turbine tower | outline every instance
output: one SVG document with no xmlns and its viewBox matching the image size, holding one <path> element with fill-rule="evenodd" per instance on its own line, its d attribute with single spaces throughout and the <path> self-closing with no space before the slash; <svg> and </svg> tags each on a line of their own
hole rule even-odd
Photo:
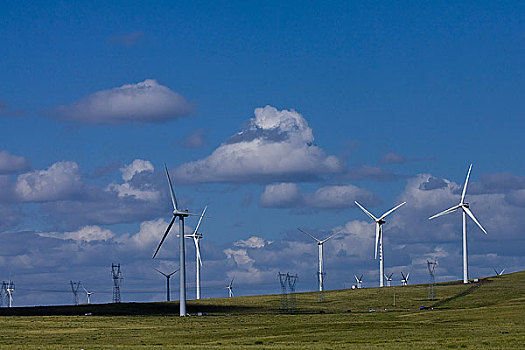
<svg viewBox="0 0 525 350">
<path fill-rule="evenodd" d="M 320 240 L 315 237 L 309 233 L 299 228 L 298 229 L 298 230 L 307 235 L 316 241 L 318 246 L 318 274 L 319 288 L 319 292 L 323 292 L 324 288 L 323 263 L 323 244 L 330 239 L 336 235 L 342 232 L 343 231 L 339 231 L 331 235 L 327 238 L 323 240 Z"/>
<path fill-rule="evenodd" d="M 167 283 L 167 301 L 170 301 L 170 277 L 174 274 L 180 270 L 178 269 L 169 274 L 167 274 L 163 272 L 156 268 L 154 269 L 161 274 L 165 277 L 166 277 Z"/>
<path fill-rule="evenodd" d="M 207 205 L 203 211 L 200 217 L 197 225 L 194 231 L 191 235 L 186 235 L 185 238 L 192 238 L 194 242 L 195 246 L 196 256 L 196 299 L 200 299 L 201 294 L 200 291 L 200 268 L 202 265 L 202 261 L 200 251 L 200 246 L 199 242 L 202 238 L 202 234 L 198 233 L 199 228 L 203 217 L 207 209 Z"/>
<path fill-rule="evenodd" d="M 443 215 L 448 214 L 455 211 L 460 208 L 462 209 L 463 245 L 463 281 L 465 284 L 468 283 L 468 264 L 467 241 L 467 237 L 466 216 L 468 215 L 486 235 L 487 232 L 475 217 L 472 212 L 469 208 L 469 203 L 465 202 L 465 197 L 469 178 L 472 167 L 472 163 L 468 170 L 460 201 L 459 204 L 456 205 L 439 213 L 429 217 L 430 220 Z"/>
<path fill-rule="evenodd" d="M 391 273 L 388 277 L 385 273 L 384 277 L 386 278 L 387 282 L 387 286 L 390 287 L 391 285 L 391 284 L 393 273 Z"/>
<path fill-rule="evenodd" d="M 233 297 L 233 286 L 234 276 L 231 281 L 227 287 L 226 287 L 228 290 L 228 297 Z"/>
<path fill-rule="evenodd" d="M 406 276 L 402 273 L 404 272 L 401 272 L 402 278 L 402 280 L 401 281 L 403 286 L 407 286 L 408 285 L 408 281 L 410 273 L 409 272 Z"/>
<path fill-rule="evenodd" d="M 355 274 L 354 276 L 356 280 L 358 290 L 359 289 L 363 288 L 362 287 L 362 281 L 363 275 L 362 275 L 358 278 Z"/>
<path fill-rule="evenodd" d="M 179 249 L 180 271 L 180 317 L 186 316 L 186 294 L 185 253 L 184 218 L 190 216 L 198 216 L 200 215 L 190 213 L 186 210 L 183 211 L 178 209 L 178 204 L 173 189 L 173 188 L 167 167 L 165 164 L 165 169 L 170 192 L 173 209 L 172 215 L 173 216 L 157 248 L 152 258 L 155 258 L 159 250 L 170 231 L 176 219 L 179 218 Z"/>
<path fill-rule="evenodd" d="M 368 211 L 355 200 L 355 204 L 373 220 L 376 222 L 375 250 L 375 259 L 377 259 L 378 243 L 379 245 L 379 286 L 383 288 L 384 284 L 383 278 L 384 274 L 383 251 L 383 242 L 382 225 L 386 222 L 384 218 L 406 203 L 407 202 L 403 202 L 395 207 L 384 213 L 381 217 L 377 218 Z"/>
<path fill-rule="evenodd" d="M 83 284 L 82 283 L 82 287 L 86 293 L 87 300 L 87 304 L 90 304 L 91 302 L 91 295 L 94 293 L 91 291 L 89 291 L 85 288 Z"/>
</svg>

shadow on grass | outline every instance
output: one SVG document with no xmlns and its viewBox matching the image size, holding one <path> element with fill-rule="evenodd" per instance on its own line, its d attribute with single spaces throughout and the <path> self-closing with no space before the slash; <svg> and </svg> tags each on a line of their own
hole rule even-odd
<svg viewBox="0 0 525 350">
<path fill-rule="evenodd" d="M 179 316 L 179 302 L 161 302 L 159 303 L 123 303 L 80 305 L 76 306 L 72 305 L 66 306 L 47 306 L 25 307 L 0 308 L 0 316 L 57 316 L 61 315 L 65 316 L 84 315 L 89 314 L 99 316 L 128 316 L 167 315 Z M 195 305 L 187 304 L 187 313 L 191 315 L 197 315 L 197 313 L 214 314 L 243 313 L 258 313 L 262 311 L 260 307 L 246 306 L 204 305 Z"/>
</svg>

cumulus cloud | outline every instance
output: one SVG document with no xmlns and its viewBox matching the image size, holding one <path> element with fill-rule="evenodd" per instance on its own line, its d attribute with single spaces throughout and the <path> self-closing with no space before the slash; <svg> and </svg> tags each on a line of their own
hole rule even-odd
<svg viewBox="0 0 525 350">
<path fill-rule="evenodd" d="M 295 207 L 306 207 L 324 209 L 340 209 L 354 206 L 355 200 L 372 205 L 379 203 L 377 197 L 369 191 L 350 184 L 344 185 L 333 185 L 321 187 L 312 193 L 302 193 L 297 185 L 292 183 L 280 183 L 267 185 L 258 203 L 264 207 L 286 208 Z"/>
<path fill-rule="evenodd" d="M 146 173 L 152 174 L 154 172 L 154 168 L 151 162 L 139 159 L 135 159 L 133 162 L 121 168 L 122 178 L 126 183 L 118 184 L 113 183 L 109 185 L 106 190 L 115 192 L 120 197 L 125 197 L 130 196 L 140 200 L 151 201 L 155 201 L 160 198 L 160 194 L 153 186 L 150 182 L 141 182 L 138 187 L 131 182 L 136 175 Z"/>
<path fill-rule="evenodd" d="M 316 179 L 321 175 L 341 172 L 344 168 L 341 162 L 336 156 L 327 156 L 322 149 L 313 144 L 314 139 L 312 130 L 302 115 L 293 110 L 278 110 L 270 105 L 263 108 L 256 108 L 254 112 L 255 117 L 249 120 L 245 129 L 229 139 L 220 146 L 208 157 L 195 161 L 183 164 L 173 171 L 173 175 L 178 181 L 189 182 L 257 182 L 276 181 L 288 179 Z"/>
<path fill-rule="evenodd" d="M 13 155 L 3 149 L 0 153 L 0 174 L 6 174 L 29 170 L 30 166 L 28 161 L 25 157 Z"/>
<path fill-rule="evenodd" d="M 181 95 L 160 84 L 155 79 L 146 79 L 145 81 L 134 84 L 128 84 L 108 90 L 103 90 L 96 92 L 70 104 L 57 107 L 48 114 L 54 118 L 67 121 L 72 121 L 87 124 L 111 124 L 116 125 L 130 123 L 157 123 L 169 121 L 191 113 L 191 106 Z"/>
<path fill-rule="evenodd" d="M 267 241 L 261 237 L 253 236 L 246 240 L 239 240 L 234 243 L 234 246 L 238 247 L 253 248 L 260 248 L 264 247 L 264 246 L 272 243 L 271 241 Z"/>
<path fill-rule="evenodd" d="M 54 201 L 63 199 L 67 199 L 79 194 L 82 190 L 82 183 L 80 171 L 77 163 L 66 161 L 55 163 L 47 169 L 43 170 L 35 170 L 18 176 L 15 186 L 15 192 L 20 201 L 31 202 L 39 202 Z"/>
</svg>

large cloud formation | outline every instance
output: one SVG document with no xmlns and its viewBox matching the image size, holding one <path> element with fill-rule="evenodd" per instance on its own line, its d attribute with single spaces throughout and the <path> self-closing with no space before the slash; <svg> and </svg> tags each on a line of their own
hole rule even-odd
<svg viewBox="0 0 525 350">
<path fill-rule="evenodd" d="M 336 156 L 327 156 L 323 150 L 313 144 L 314 138 L 312 130 L 302 115 L 293 110 L 278 110 L 270 105 L 263 108 L 256 108 L 254 112 L 255 117 L 248 121 L 246 128 L 226 141 L 206 158 L 184 164 L 175 169 L 173 173 L 175 178 L 179 181 L 192 183 L 199 182 L 258 182 L 296 180 L 317 179 L 320 175 L 340 172 L 344 169 L 341 162 Z"/>
<path fill-rule="evenodd" d="M 191 113 L 191 107 L 184 97 L 157 82 L 153 79 L 146 79 L 145 81 L 134 84 L 128 84 L 108 90 L 104 90 L 96 92 L 70 104 L 56 107 L 49 115 L 58 119 L 88 124 L 111 124 L 115 125 L 129 123 L 156 123 L 165 122 Z"/>
</svg>

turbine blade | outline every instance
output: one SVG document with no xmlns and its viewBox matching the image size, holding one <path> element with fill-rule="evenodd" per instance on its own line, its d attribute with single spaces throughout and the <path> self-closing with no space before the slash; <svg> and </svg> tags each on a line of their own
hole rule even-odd
<svg viewBox="0 0 525 350">
<path fill-rule="evenodd" d="M 359 280 L 357 276 L 355 274 L 354 276 L 355 278 L 357 283 L 359 283 Z"/>
<path fill-rule="evenodd" d="M 377 221 L 376 223 L 376 227 L 375 244 L 375 259 L 377 259 L 377 252 L 379 239 L 381 232 L 381 226 Z"/>
<path fill-rule="evenodd" d="M 494 268 L 493 269 L 495 272 L 497 276 L 499 276 L 499 272 Z"/>
<path fill-rule="evenodd" d="M 380 220 L 384 218 L 390 214 L 394 211 L 397 210 L 397 209 L 405 204 L 406 204 L 406 202 L 402 202 L 402 203 L 398 205 L 390 210 L 384 213 L 379 219 Z"/>
<path fill-rule="evenodd" d="M 505 269 L 505 267 L 500 273 L 499 275 L 502 275 L 504 273 Z"/>
<path fill-rule="evenodd" d="M 178 211 L 178 206 L 176 198 L 174 193 L 172 183 L 169 174 L 168 169 L 166 163 L 165 165 L 165 169 L 170 189 L 170 193 L 172 202 L 173 208 L 175 211 Z"/>
<path fill-rule="evenodd" d="M 408 281 L 410 273 L 411 272 L 409 272 L 406 277 L 407 282 Z"/>
<path fill-rule="evenodd" d="M 196 235 L 198 231 L 200 225 L 203 217 L 206 211 L 207 207 L 206 205 L 198 221 L 198 223 L 193 233 L 193 235 Z"/>
<path fill-rule="evenodd" d="M 171 273 L 167 276 L 165 277 L 170 277 L 171 276 L 180 270 L 180 268 L 177 268 L 176 270 Z"/>
<path fill-rule="evenodd" d="M 402 271 L 401 274 L 404 281 L 406 278 L 404 274 L 403 273 Z"/>
<path fill-rule="evenodd" d="M 169 232 L 176 218 L 174 215 L 170 222 L 167 228 L 165 233 L 160 242 L 152 258 L 153 259 L 155 258 L 160 248 Z"/>
<path fill-rule="evenodd" d="M 430 220 L 443 215 L 448 214 L 456 210 L 461 207 L 461 204 L 459 204 L 452 207 L 441 212 L 430 217 L 429 216 L 429 220 Z"/>
<path fill-rule="evenodd" d="M 319 243 L 323 243 L 318 239 L 314 237 L 314 236 L 307 232 L 299 228 L 296 228 L 300 231 L 309 236 L 313 239 Z"/>
<path fill-rule="evenodd" d="M 487 233 L 487 232 L 478 221 L 468 207 L 463 207 L 463 209 L 467 214 L 478 226 L 486 235 Z"/>
<path fill-rule="evenodd" d="M 468 171 L 465 182 L 464 187 L 463 189 L 460 203 L 464 203 L 464 199 L 466 194 L 467 187 L 470 174 L 472 168 L 472 164 L 471 164 Z"/>
<path fill-rule="evenodd" d="M 161 274 L 166 277 L 168 277 L 168 275 L 156 268 L 154 268 L 155 270 Z"/>
<path fill-rule="evenodd" d="M 356 201 L 354 201 L 356 205 L 358 205 L 360 209 L 364 212 L 371 218 L 375 221 L 379 220 L 378 219 L 368 211 Z"/>
<path fill-rule="evenodd" d="M 343 232 L 343 230 L 339 230 L 338 232 L 334 233 L 327 238 L 320 242 L 322 244 L 324 243 L 333 237 Z"/>
</svg>

